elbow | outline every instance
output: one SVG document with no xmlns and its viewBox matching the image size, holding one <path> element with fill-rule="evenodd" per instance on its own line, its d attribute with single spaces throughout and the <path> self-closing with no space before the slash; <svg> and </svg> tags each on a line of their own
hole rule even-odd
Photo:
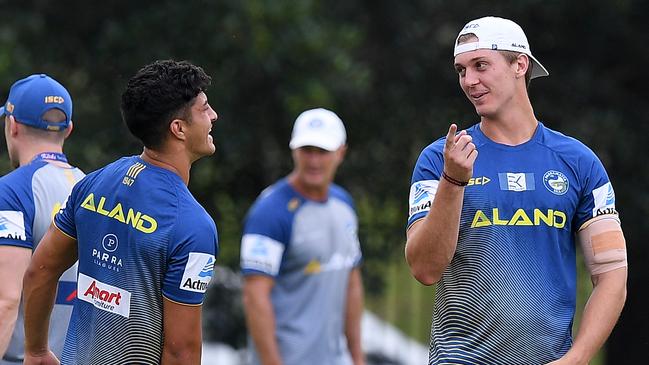
<svg viewBox="0 0 649 365">
<path fill-rule="evenodd" d="M 183 364 L 196 363 L 197 359 L 200 359 L 201 349 L 201 342 L 188 339 L 180 341 L 165 341 L 164 345 L 163 354 L 164 364 Z"/>
<path fill-rule="evenodd" d="M 251 290 L 244 285 L 244 287 L 242 293 L 242 302 L 244 310 L 247 311 L 254 306 L 257 300 L 256 301 L 255 293 L 252 293 Z"/>
<path fill-rule="evenodd" d="M 36 282 L 46 281 L 50 281 L 53 279 L 58 282 L 58 277 L 52 279 L 53 275 L 52 276 L 50 272 L 46 272 L 46 271 L 35 266 L 33 261 L 27 268 L 23 276 L 23 291 L 27 292 L 34 286 Z"/>
<path fill-rule="evenodd" d="M 437 283 L 441 279 L 441 275 L 437 275 L 437 273 L 432 272 L 429 270 L 416 270 L 411 267 L 410 271 L 412 275 L 417 281 L 426 286 L 429 286 Z"/>
<path fill-rule="evenodd" d="M 1 298 L 0 296 L 0 318 L 8 320 L 9 322 L 13 322 L 16 320 L 18 313 L 20 301 L 20 294 L 16 295 L 11 294 L 9 295 L 4 295 L 4 292 Z"/>
<path fill-rule="evenodd" d="M 423 285 L 428 286 L 432 285 L 438 282 L 441 278 L 441 272 L 434 270 L 431 266 L 416 260 L 415 258 L 410 258 L 406 255 L 406 259 L 412 276 Z"/>
<path fill-rule="evenodd" d="M 421 255 L 418 255 L 411 250 L 408 249 L 408 244 L 406 246 L 405 258 L 410 270 L 411 275 L 422 284 L 428 286 L 435 284 L 441 279 L 442 271 L 434 269 L 438 265 L 435 265 L 421 259 Z"/>
<path fill-rule="evenodd" d="M 621 289 L 620 292 L 620 299 L 624 305 L 625 302 L 626 304 L 627 296 L 627 288 L 626 284 L 624 284 Z"/>
</svg>

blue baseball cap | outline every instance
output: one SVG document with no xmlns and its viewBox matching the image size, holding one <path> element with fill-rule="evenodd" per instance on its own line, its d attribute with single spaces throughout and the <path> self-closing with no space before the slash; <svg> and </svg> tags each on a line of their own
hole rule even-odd
<svg viewBox="0 0 649 365">
<path fill-rule="evenodd" d="M 14 116 L 15 120 L 23 124 L 42 129 L 54 131 L 59 131 L 65 129 L 70 125 L 72 113 L 72 100 L 70 95 L 63 85 L 47 75 L 43 74 L 35 74 L 15 82 L 11 87 L 8 98 L 4 106 L 0 107 L 0 114 L 10 115 Z M 50 122 L 43 119 L 43 114 L 52 109 L 60 109 L 66 116 L 66 120 L 59 122 Z"/>
</svg>

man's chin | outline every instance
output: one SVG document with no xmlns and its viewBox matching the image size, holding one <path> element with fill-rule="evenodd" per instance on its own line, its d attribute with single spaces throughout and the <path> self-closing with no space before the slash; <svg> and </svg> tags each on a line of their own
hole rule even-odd
<svg viewBox="0 0 649 365">
<path fill-rule="evenodd" d="M 307 177 L 305 180 L 306 184 L 309 186 L 317 188 L 321 188 L 325 186 L 326 186 L 326 182 L 324 178 L 320 177 Z"/>
</svg>

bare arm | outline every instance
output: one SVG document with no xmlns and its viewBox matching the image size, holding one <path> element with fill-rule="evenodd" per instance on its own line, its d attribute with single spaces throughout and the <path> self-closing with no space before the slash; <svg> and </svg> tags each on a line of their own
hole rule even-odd
<svg viewBox="0 0 649 365">
<path fill-rule="evenodd" d="M 274 279 L 264 275 L 250 275 L 245 278 L 243 293 L 243 301 L 247 326 L 261 361 L 262 365 L 278 365 L 282 364 L 277 343 L 275 332 L 275 317 L 270 296 L 271 291 L 274 284 Z"/>
<path fill-rule="evenodd" d="M 164 340 L 162 352 L 162 365 L 200 364 L 201 360 L 202 333 L 201 324 L 201 305 L 187 305 L 175 302 L 163 297 L 163 334 Z"/>
<path fill-rule="evenodd" d="M 0 359 L 4 355 L 11 339 L 17 317 L 20 300 L 22 292 L 22 286 L 23 276 L 31 257 L 31 250 L 23 247 L 9 246 L 0 246 L 0 277 L 3 278 L 3 283 L 0 289 Z"/>
<path fill-rule="evenodd" d="M 464 187 L 455 185 L 440 177 L 440 182 L 429 212 L 425 218 L 414 223 L 408 230 L 405 252 L 406 260 L 414 277 L 424 285 L 430 285 L 438 282 L 454 255 L 458 238 L 460 217 L 464 194 Z M 463 131 L 456 135 L 457 126 L 453 123 L 449 129 L 444 150 L 444 172 L 454 179 L 467 182 L 472 176 L 473 166 L 478 153 L 471 141 L 471 137 Z"/>
<path fill-rule="evenodd" d="M 23 290 L 26 344 L 25 342 L 26 363 L 30 355 L 35 355 L 39 357 L 48 352 L 48 341 L 47 337 L 49 326 L 50 315 L 54 304 L 58 280 L 63 272 L 75 263 L 77 259 L 77 247 L 76 240 L 66 235 L 52 224 L 35 251 L 24 277 Z"/>
<path fill-rule="evenodd" d="M 363 288 L 361 274 L 359 268 L 355 268 L 350 272 L 349 283 L 347 293 L 346 315 L 345 322 L 345 334 L 350 352 L 354 365 L 364 365 L 365 361 L 361 343 L 361 322 L 363 311 Z"/>
<path fill-rule="evenodd" d="M 549 364 L 557 365 L 562 364 L 586 365 L 603 345 L 614 327 L 626 300 L 626 290 L 627 268 L 623 267 L 612 271 L 592 276 L 594 288 L 585 307 L 579 327 L 572 348 L 560 359 Z"/>
</svg>

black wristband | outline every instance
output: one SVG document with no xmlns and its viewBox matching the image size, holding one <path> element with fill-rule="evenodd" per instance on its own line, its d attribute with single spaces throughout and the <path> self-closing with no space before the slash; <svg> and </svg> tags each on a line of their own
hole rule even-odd
<svg viewBox="0 0 649 365">
<path fill-rule="evenodd" d="M 448 175 L 447 175 L 445 171 L 443 171 L 442 176 L 445 180 L 454 185 L 463 187 L 467 185 L 468 185 L 468 181 L 461 181 L 453 178 Z"/>
</svg>

